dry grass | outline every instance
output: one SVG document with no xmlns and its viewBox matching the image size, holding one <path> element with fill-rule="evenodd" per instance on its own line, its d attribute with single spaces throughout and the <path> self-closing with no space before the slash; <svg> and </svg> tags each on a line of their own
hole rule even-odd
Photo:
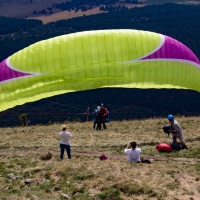
<svg viewBox="0 0 200 200">
<path fill-rule="evenodd" d="M 78 123 L 80 122 L 67 122 L 73 137 L 71 141 L 72 151 L 72 160 L 69 160 L 65 157 L 63 161 L 59 162 L 59 140 L 57 136 L 60 129 L 60 124 L 55 124 L 48 126 L 38 126 L 26 127 L 4 128 L 0 128 L 0 146 L 1 150 L 0 155 L 0 199 L 60 199 L 61 193 L 68 194 L 73 199 L 131 199 L 167 199 L 181 199 L 185 200 L 191 197 L 195 199 L 200 199 L 200 151 L 199 144 L 200 118 L 195 117 L 189 118 L 177 118 L 184 130 L 184 137 L 189 147 L 189 151 L 185 150 L 178 152 L 172 152 L 168 154 L 160 154 L 155 149 L 156 144 L 163 142 L 171 142 L 171 138 L 166 136 L 162 131 L 162 125 L 168 122 L 164 119 L 153 119 L 115 122 L 109 122 L 107 130 L 97 131 L 92 131 L 92 122 Z M 126 157 L 123 152 L 127 142 L 135 139 L 139 144 L 142 150 L 142 156 L 151 160 L 153 164 L 138 164 L 126 162 Z M 8 173 L 13 173 L 16 175 L 26 175 L 33 180 L 29 185 L 25 185 L 24 178 L 12 181 L 7 178 Z M 109 160 L 100 161 L 99 156 L 103 153 L 108 156 Z M 42 156 L 46 156 L 49 151 L 52 155 L 51 159 L 47 160 L 41 160 Z M 54 190 L 55 186 L 60 186 L 62 190 L 58 191 Z"/>
<path fill-rule="evenodd" d="M 68 19 L 82 16 L 86 15 L 85 16 L 94 14 L 103 13 L 103 12 L 105 13 L 104 11 L 100 11 L 99 8 L 100 7 L 95 7 L 92 9 L 84 12 L 80 11 L 76 12 L 74 11 L 68 12 L 70 11 L 59 11 L 58 13 L 58 11 L 53 14 L 49 15 L 45 15 L 35 16 L 28 17 L 28 19 L 37 19 L 42 21 L 44 25 L 45 24 L 46 24 L 50 22 L 55 22 L 59 20 Z"/>
</svg>

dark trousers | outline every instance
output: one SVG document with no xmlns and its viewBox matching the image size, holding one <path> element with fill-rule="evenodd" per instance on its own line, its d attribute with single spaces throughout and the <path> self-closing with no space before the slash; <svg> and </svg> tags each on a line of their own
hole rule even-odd
<svg viewBox="0 0 200 200">
<path fill-rule="evenodd" d="M 173 143 L 176 142 L 177 142 L 177 137 L 183 146 L 184 147 L 186 147 L 186 144 L 184 140 L 183 141 L 183 136 L 182 135 L 176 136 L 173 135 Z"/>
<path fill-rule="evenodd" d="M 106 117 L 105 119 L 104 117 L 100 119 L 100 123 L 98 123 L 98 129 L 101 130 L 101 124 L 103 124 L 103 128 L 106 129 L 107 128 L 105 124 Z"/>
<path fill-rule="evenodd" d="M 67 153 L 69 159 L 71 159 L 71 156 L 70 145 L 62 144 L 60 144 L 60 159 L 63 159 L 65 148 Z"/>
<path fill-rule="evenodd" d="M 94 122 L 93 129 L 97 128 L 96 127 L 96 124 L 98 129 L 98 126 L 99 118 L 97 117 L 94 118 Z"/>
<path fill-rule="evenodd" d="M 96 127 L 97 122 L 94 122 L 93 129 L 97 128 Z"/>
<path fill-rule="evenodd" d="M 97 117 L 96 119 L 95 117 L 94 128 L 94 130 L 96 126 L 96 130 L 102 129 L 100 127 L 101 120 Z M 96 125 L 97 123 L 97 127 Z"/>
</svg>

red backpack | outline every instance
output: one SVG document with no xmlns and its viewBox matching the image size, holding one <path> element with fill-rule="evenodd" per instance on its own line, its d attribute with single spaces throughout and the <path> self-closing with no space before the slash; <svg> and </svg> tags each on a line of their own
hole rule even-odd
<svg viewBox="0 0 200 200">
<path fill-rule="evenodd" d="M 167 153 L 171 152 L 172 148 L 171 149 L 171 145 L 165 143 L 161 143 L 157 145 L 156 148 L 159 152 L 169 152 Z"/>
</svg>

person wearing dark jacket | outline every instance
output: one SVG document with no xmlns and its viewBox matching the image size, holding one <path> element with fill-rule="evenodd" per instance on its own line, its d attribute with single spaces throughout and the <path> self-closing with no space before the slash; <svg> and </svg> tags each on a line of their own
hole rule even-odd
<svg viewBox="0 0 200 200">
<path fill-rule="evenodd" d="M 101 104 L 100 111 L 99 109 L 98 114 L 100 118 L 100 122 L 98 124 L 97 129 L 100 129 L 101 131 L 101 122 L 103 125 L 104 129 L 106 129 L 107 128 L 105 124 L 106 118 L 108 116 L 108 112 L 107 108 L 104 107 L 104 104 Z"/>
</svg>

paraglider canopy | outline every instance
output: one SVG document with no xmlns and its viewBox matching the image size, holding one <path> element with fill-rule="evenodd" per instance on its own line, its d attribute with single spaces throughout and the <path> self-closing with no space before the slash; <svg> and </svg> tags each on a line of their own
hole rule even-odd
<svg viewBox="0 0 200 200">
<path fill-rule="evenodd" d="M 163 88 L 190 89 L 200 91 L 200 63 L 197 57 L 190 49 L 180 42 L 170 37 L 152 32 L 135 30 L 101 30 L 97 31 L 88 31 L 65 35 L 38 42 L 25 48 L 9 57 L 0 63 L 0 111 L 2 111 L 15 106 L 60 94 L 77 91 L 108 87 L 129 88 Z"/>
</svg>

